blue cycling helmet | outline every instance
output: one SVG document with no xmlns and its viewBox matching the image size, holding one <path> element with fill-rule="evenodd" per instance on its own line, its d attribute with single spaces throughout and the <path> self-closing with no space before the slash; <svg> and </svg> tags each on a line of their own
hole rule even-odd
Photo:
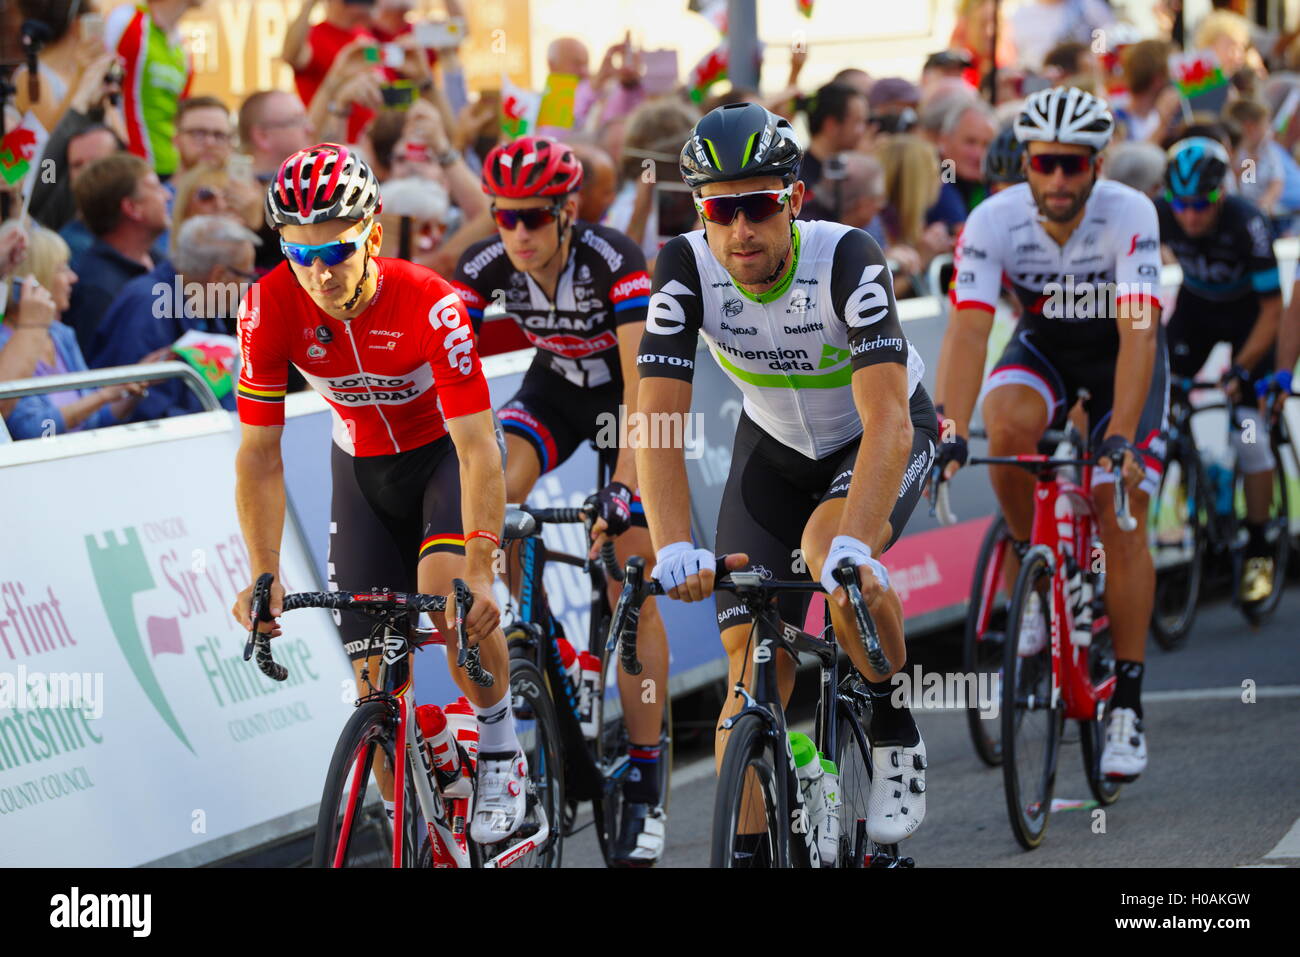
<svg viewBox="0 0 1300 957">
<path fill-rule="evenodd" d="M 1230 157 L 1221 143 L 1207 137 L 1191 137 L 1174 143 L 1167 152 L 1168 160 L 1165 175 L 1166 198 L 1208 198 L 1212 201 L 1217 199 L 1231 163 Z"/>
</svg>

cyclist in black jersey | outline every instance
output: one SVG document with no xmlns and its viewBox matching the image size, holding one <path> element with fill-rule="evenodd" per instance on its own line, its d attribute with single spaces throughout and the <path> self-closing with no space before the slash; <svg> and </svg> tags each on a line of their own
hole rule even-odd
<svg viewBox="0 0 1300 957">
<path fill-rule="evenodd" d="M 584 440 L 594 440 L 612 478 L 596 495 L 601 514 L 594 529 L 593 555 L 608 536 L 614 538 L 620 563 L 637 554 L 653 565 L 653 554 L 637 489 L 635 454 L 620 438 L 636 421 L 636 353 L 645 323 L 650 284 L 643 252 L 630 239 L 615 230 L 576 220 L 582 166 L 569 147 L 548 138 L 524 137 L 493 149 L 484 160 L 482 186 L 489 195 L 499 235 L 471 246 L 460 258 L 453 280 L 477 329 L 487 308 L 497 304 L 515 321 L 538 351 L 518 391 L 499 411 L 507 446 L 506 495 L 509 502 L 523 502 L 541 475 L 563 463 Z M 623 818 L 613 857 L 616 861 L 633 866 L 649 866 L 661 858 L 667 825 L 662 795 L 658 793 L 661 728 L 669 658 L 663 625 L 654 602 L 645 603 L 639 625 L 644 671 L 637 677 L 617 672 L 632 765 L 624 780 Z M 617 585 L 611 582 L 611 600 L 617 601 Z"/>
<path fill-rule="evenodd" d="M 1274 584 L 1273 558 L 1266 534 L 1277 464 L 1267 438 L 1268 420 L 1256 409 L 1256 387 L 1273 372 L 1282 306 L 1278 269 L 1267 218 L 1243 197 L 1225 194 L 1224 187 L 1231 159 L 1221 144 L 1205 137 L 1191 137 L 1170 147 L 1164 196 L 1157 200 L 1161 239 L 1181 264 L 1183 277 L 1177 303 L 1167 327 L 1171 372 L 1178 377 L 1194 377 L 1216 344 L 1227 341 L 1232 349 L 1232 365 L 1221 381 L 1239 427 L 1232 430 L 1233 445 L 1244 476 L 1248 538 L 1240 589 L 1241 601 L 1259 601 L 1271 594 Z"/>
</svg>

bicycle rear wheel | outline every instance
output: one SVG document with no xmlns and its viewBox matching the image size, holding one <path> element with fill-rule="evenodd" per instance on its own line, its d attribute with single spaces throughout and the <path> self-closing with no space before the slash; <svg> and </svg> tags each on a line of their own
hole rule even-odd
<svg viewBox="0 0 1300 957">
<path fill-rule="evenodd" d="M 1199 467 L 1194 449 L 1181 446 L 1166 463 L 1156 494 L 1150 501 L 1148 537 L 1156 572 L 1156 587 L 1151 624 L 1152 633 L 1160 647 L 1168 651 L 1181 647 L 1189 634 L 1196 615 L 1204 569 L 1204 558 L 1207 545 L 1206 514 L 1203 506 Z"/>
<path fill-rule="evenodd" d="M 986 532 L 977 560 L 966 617 L 963 641 L 963 675 L 999 674 L 1001 670 L 1006 627 L 1006 608 L 1003 600 L 1002 571 L 1011 546 L 1011 539 L 1004 518 L 999 514 Z M 967 700 L 966 707 L 969 730 L 977 754 L 989 767 L 1001 764 L 1000 722 L 997 717 L 987 718 L 977 695 L 976 700 Z M 976 679 L 975 688 L 988 686 Z"/>
<path fill-rule="evenodd" d="M 877 844 L 865 833 L 873 772 L 870 742 L 865 730 L 869 722 L 869 707 L 861 699 L 851 694 L 840 694 L 837 701 L 837 745 L 836 764 L 839 772 L 840 810 L 840 845 L 838 866 L 842 868 L 870 866 L 872 859 L 882 854 L 898 861 L 898 844 Z M 849 682 L 850 689 L 857 680 L 855 675 Z"/>
<path fill-rule="evenodd" d="M 539 851 L 530 856 L 534 867 L 557 868 L 561 866 L 564 831 L 562 819 L 565 798 L 564 791 L 563 760 L 558 720 L 553 702 L 541 673 L 531 661 L 516 656 L 510 660 L 510 687 L 517 734 L 527 759 L 529 784 L 528 808 L 522 828 L 509 840 L 515 844 L 538 832 L 545 823 L 550 833 Z"/>
<path fill-rule="evenodd" d="M 1005 642 L 1001 706 L 1004 789 L 1012 831 L 1024 849 L 1033 849 L 1041 843 L 1049 820 L 1062 727 L 1062 710 L 1052 703 L 1051 617 L 1052 613 L 1052 572 L 1046 548 L 1036 546 L 1025 556 L 1013 593 Z M 1037 594 L 1050 640 L 1034 656 L 1019 655 L 1020 633 L 1024 611 L 1033 596 Z"/>
<path fill-rule="evenodd" d="M 1278 464 L 1273 477 L 1273 492 L 1266 531 L 1269 547 L 1268 557 L 1272 557 L 1274 564 L 1273 587 L 1269 595 L 1257 602 L 1242 603 L 1242 612 L 1253 625 L 1260 625 L 1269 618 L 1278 606 L 1285 584 L 1291 546 L 1288 481 L 1283 468 L 1279 450 L 1275 444 L 1274 449 Z M 1241 487 L 1243 477 L 1237 472 L 1237 500 L 1244 508 L 1244 492 Z"/>
<path fill-rule="evenodd" d="M 767 868 L 788 866 L 789 855 L 785 789 L 785 764 L 776 760 L 775 746 L 766 721 L 757 714 L 749 714 L 741 717 L 730 730 L 716 790 L 712 834 L 711 868 Z"/>
<path fill-rule="evenodd" d="M 375 753 L 383 753 L 390 768 L 394 767 L 394 740 L 396 728 L 390 708 L 380 701 L 365 702 L 353 713 L 338 740 L 327 774 L 319 811 L 312 860 L 313 867 L 390 867 L 392 860 L 392 827 L 381 805 L 366 807 Z M 408 776 L 405 839 L 403 850 L 404 867 L 418 866 L 418 822 L 420 813 Z"/>
</svg>

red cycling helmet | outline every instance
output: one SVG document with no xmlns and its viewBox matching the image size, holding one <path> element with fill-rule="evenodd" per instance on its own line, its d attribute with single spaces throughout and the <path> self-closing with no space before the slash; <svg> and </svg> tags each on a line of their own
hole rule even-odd
<svg viewBox="0 0 1300 957">
<path fill-rule="evenodd" d="M 577 191 L 582 184 L 583 168 L 569 146 L 548 138 L 525 136 L 506 144 L 495 147 L 488 153 L 483 165 L 481 182 L 484 192 L 491 196 L 518 198 L 561 196 Z"/>
<path fill-rule="evenodd" d="M 382 210 L 378 180 L 361 156 L 346 146 L 324 142 L 291 154 L 282 164 L 268 187 L 265 204 L 265 218 L 269 226 L 276 230 L 285 225 L 310 225 L 334 219 L 360 221 Z"/>
</svg>

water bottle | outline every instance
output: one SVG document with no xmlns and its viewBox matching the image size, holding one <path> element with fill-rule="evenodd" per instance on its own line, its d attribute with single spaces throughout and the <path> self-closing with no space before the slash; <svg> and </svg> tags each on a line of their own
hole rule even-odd
<svg viewBox="0 0 1300 957">
<path fill-rule="evenodd" d="M 824 771 L 818 751 L 810 738 L 802 733 L 789 732 L 789 741 L 806 813 L 804 825 L 813 836 L 812 849 L 819 859 L 812 862 L 814 866 L 820 866 L 820 841 L 818 836 L 823 828 L 826 806 L 821 787 Z"/>
<path fill-rule="evenodd" d="M 581 678 L 581 666 L 573 646 L 564 638 L 556 638 L 561 664 L 563 670 L 568 677 L 576 694 L 580 690 Z"/>
<path fill-rule="evenodd" d="M 1091 640 L 1092 620 L 1091 604 L 1092 596 L 1092 584 L 1071 556 L 1067 555 L 1066 603 L 1069 612 L 1070 636 L 1073 644 L 1084 647 L 1088 646 Z"/>
<path fill-rule="evenodd" d="M 838 785 L 838 769 L 836 764 L 822 756 L 819 762 L 823 771 L 820 790 L 824 812 L 822 823 L 818 832 L 818 845 L 823 867 L 830 867 L 835 865 L 839 851 L 841 802 Z"/>
<path fill-rule="evenodd" d="M 479 734 L 476 716 L 471 705 L 465 697 L 461 696 L 456 703 L 446 705 L 443 709 L 449 728 L 455 735 L 457 742 L 465 753 L 468 760 L 461 768 L 462 774 L 467 778 L 474 773 L 479 740 Z"/>
<path fill-rule="evenodd" d="M 584 650 L 578 657 L 580 668 L 579 691 L 579 721 L 584 737 L 589 740 L 594 740 L 598 732 L 598 718 L 600 710 L 597 706 L 597 699 L 600 693 L 601 663 L 599 658 Z"/>
<path fill-rule="evenodd" d="M 460 774 L 460 762 L 454 734 L 442 709 L 436 705 L 422 705 L 417 707 L 416 714 L 430 759 L 443 794 L 448 797 L 466 796 L 470 793 L 469 780 Z"/>
<path fill-rule="evenodd" d="M 1209 449 L 1201 451 L 1207 461 L 1206 474 L 1214 504 L 1215 513 L 1222 516 L 1233 514 L 1234 509 L 1234 496 L 1235 492 L 1231 453 L 1223 449 Z"/>
</svg>

